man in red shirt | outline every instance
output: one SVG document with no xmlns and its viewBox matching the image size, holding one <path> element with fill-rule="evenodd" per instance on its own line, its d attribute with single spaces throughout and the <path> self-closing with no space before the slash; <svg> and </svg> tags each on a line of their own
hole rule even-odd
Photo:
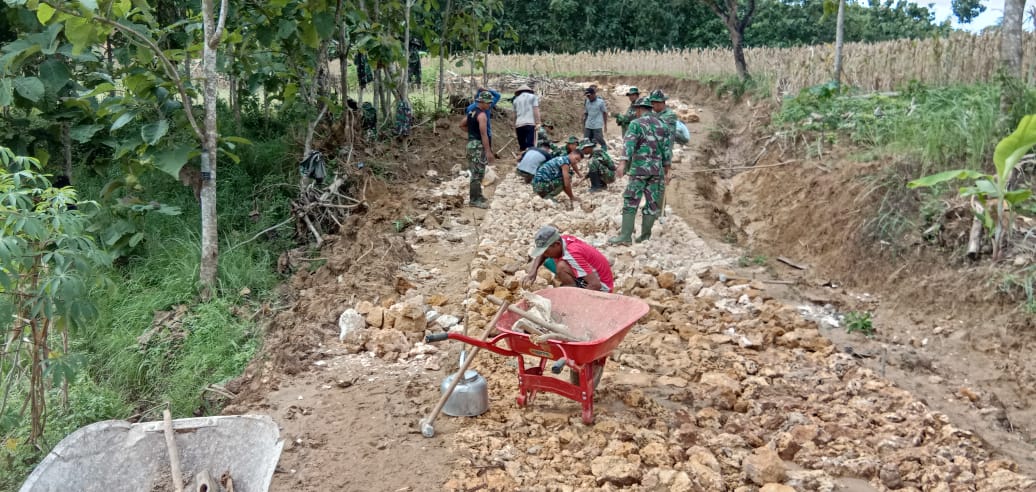
<svg viewBox="0 0 1036 492">
<path fill-rule="evenodd" d="M 606 257 L 593 247 L 574 236 L 560 234 L 557 228 L 548 225 L 540 228 L 534 239 L 534 248 L 531 254 L 532 258 L 522 285 L 527 288 L 534 283 L 539 266 L 545 264 L 549 267 L 552 262 L 556 267 L 551 269 L 562 286 L 572 286 L 605 292 L 612 292 L 614 280 L 610 265 Z"/>
</svg>

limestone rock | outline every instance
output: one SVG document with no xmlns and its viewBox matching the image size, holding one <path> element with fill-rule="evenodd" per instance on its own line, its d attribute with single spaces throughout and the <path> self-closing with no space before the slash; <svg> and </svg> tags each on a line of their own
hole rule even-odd
<svg viewBox="0 0 1036 492">
<path fill-rule="evenodd" d="M 346 345 L 347 350 L 354 353 L 359 351 L 364 345 L 369 335 L 364 318 L 354 309 L 346 309 L 340 316 L 338 322 L 340 330 L 339 340 Z"/>
<path fill-rule="evenodd" d="M 775 483 L 769 483 L 762 486 L 759 490 L 759 492 L 796 492 L 795 489 L 786 485 Z"/>
<path fill-rule="evenodd" d="M 672 458 L 669 454 L 668 450 L 665 445 L 659 442 L 652 442 L 643 447 L 639 452 L 641 459 L 646 465 L 658 467 L 667 467 L 672 465 Z"/>
<path fill-rule="evenodd" d="M 370 312 L 374 305 L 369 301 L 364 300 L 358 303 L 356 307 L 356 312 L 362 315 L 365 315 Z"/>
<path fill-rule="evenodd" d="M 656 277 L 659 287 L 673 292 L 677 284 L 677 279 L 675 274 L 671 272 L 663 272 Z"/>
<path fill-rule="evenodd" d="M 784 481 L 786 477 L 786 467 L 780 456 L 773 449 L 764 446 L 756 449 L 753 453 L 745 458 L 742 463 L 742 470 L 748 480 L 760 486 L 773 482 L 780 483 Z"/>
<path fill-rule="evenodd" d="M 687 450 L 687 461 L 686 465 L 688 473 L 700 490 L 719 491 L 723 491 L 727 489 L 723 479 L 720 465 L 715 456 L 709 449 L 701 446 L 695 446 Z"/>
<path fill-rule="evenodd" d="M 367 350 L 373 352 L 376 356 L 390 360 L 398 358 L 399 354 L 406 354 L 409 350 L 409 344 L 404 333 L 395 329 L 383 329 L 381 330 L 373 330 L 370 337 L 365 346 Z"/>
<path fill-rule="evenodd" d="M 383 307 L 378 306 L 374 306 L 369 311 L 366 316 L 366 323 L 376 328 L 382 328 L 384 321 L 384 315 L 385 311 Z"/>
<path fill-rule="evenodd" d="M 639 466 L 619 456 L 610 455 L 608 456 L 600 456 L 592 460 L 591 465 L 591 471 L 596 479 L 597 485 L 611 484 L 616 486 L 627 487 L 639 483 L 642 477 L 642 473 Z"/>
</svg>

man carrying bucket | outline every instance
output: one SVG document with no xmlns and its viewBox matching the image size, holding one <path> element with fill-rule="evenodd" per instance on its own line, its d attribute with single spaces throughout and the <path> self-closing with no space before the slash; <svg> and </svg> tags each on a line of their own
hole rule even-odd
<svg viewBox="0 0 1036 492">
<path fill-rule="evenodd" d="M 522 287 L 529 288 L 534 283 L 540 266 L 544 265 L 553 272 L 562 286 L 571 286 L 612 293 L 614 279 L 608 260 L 598 250 L 574 236 L 568 235 L 561 235 L 557 228 L 548 225 L 540 228 L 534 238 L 532 257 Z"/>
</svg>

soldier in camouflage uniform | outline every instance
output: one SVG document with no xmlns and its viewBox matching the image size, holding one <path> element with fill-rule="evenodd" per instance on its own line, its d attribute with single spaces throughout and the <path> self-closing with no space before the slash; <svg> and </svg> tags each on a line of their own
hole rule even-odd
<svg viewBox="0 0 1036 492">
<path fill-rule="evenodd" d="M 625 136 L 630 123 L 636 118 L 636 111 L 634 104 L 639 97 L 639 89 L 634 86 L 629 88 L 626 94 L 630 102 L 630 106 L 624 114 L 616 114 L 616 120 L 622 129 L 621 135 Z"/>
<path fill-rule="evenodd" d="M 395 133 L 398 138 L 402 138 L 409 137 L 415 121 L 412 109 L 410 103 L 404 100 L 400 100 L 397 104 L 395 116 Z"/>
<path fill-rule="evenodd" d="M 572 203 L 580 200 L 572 192 L 572 172 L 571 167 L 579 163 L 582 159 L 582 154 L 573 151 L 571 154 L 552 158 L 540 165 L 531 182 L 533 189 L 541 198 L 552 199 L 563 191 L 570 199 Z"/>
<path fill-rule="evenodd" d="M 369 102 L 364 102 L 361 107 L 361 115 L 360 120 L 361 126 L 365 139 L 372 142 L 377 136 L 377 112 L 373 105 Z"/>
<path fill-rule="evenodd" d="M 558 148 L 551 153 L 555 157 L 568 155 L 574 152 L 578 152 L 579 140 L 576 136 L 569 136 L 565 142 L 566 146 L 563 148 Z"/>
<path fill-rule="evenodd" d="M 488 112 L 494 96 L 488 92 L 481 92 L 476 100 L 477 105 L 474 110 L 467 112 L 460 125 L 468 134 L 468 142 L 466 146 L 466 153 L 469 164 L 470 177 L 469 188 L 469 205 L 478 208 L 488 208 L 488 205 L 482 193 L 482 181 L 485 175 L 487 165 L 494 162 L 495 157 L 492 150 L 488 133 L 489 120 Z"/>
<path fill-rule="evenodd" d="M 638 118 L 631 122 L 624 140 L 624 151 L 620 159 L 621 165 L 620 174 L 629 174 L 629 181 L 623 195 L 624 201 L 622 212 L 622 227 L 619 235 L 608 240 L 609 244 L 631 244 L 637 209 L 643 196 L 646 202 L 643 211 L 641 234 L 637 242 L 647 241 L 650 237 L 653 225 L 660 212 L 660 203 L 669 175 L 671 161 L 672 135 L 668 127 L 651 112 L 651 103 L 645 98 L 640 98 L 635 104 Z"/>
<path fill-rule="evenodd" d="M 546 128 L 553 130 L 554 126 L 545 120 L 542 125 L 538 130 L 537 135 L 537 146 L 541 142 L 548 142 L 552 156 L 558 156 L 564 154 L 562 150 L 551 140 Z"/>
<path fill-rule="evenodd" d="M 676 126 L 678 119 L 677 114 L 667 107 L 666 103 L 667 97 L 662 90 L 655 90 L 650 95 L 649 100 L 653 110 L 654 116 L 663 122 L 669 130 L 671 135 L 675 137 L 676 133 Z"/>
<path fill-rule="evenodd" d="M 587 176 L 591 183 L 590 193 L 597 192 L 606 189 L 607 184 L 614 183 L 616 176 L 616 166 L 609 154 L 603 149 L 595 149 L 596 143 L 589 139 L 584 139 L 580 145 L 581 150 L 584 159 L 588 159 L 587 172 Z"/>
</svg>

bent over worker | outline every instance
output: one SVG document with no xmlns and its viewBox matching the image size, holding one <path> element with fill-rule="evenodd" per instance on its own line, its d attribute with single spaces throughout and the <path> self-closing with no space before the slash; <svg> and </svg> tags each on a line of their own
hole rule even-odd
<svg viewBox="0 0 1036 492">
<path fill-rule="evenodd" d="M 614 278 L 607 258 L 596 249 L 573 235 L 561 235 L 557 228 L 547 225 L 540 228 L 535 235 L 531 261 L 522 284 L 526 288 L 531 287 L 535 280 L 539 267 L 546 264 L 550 269 L 550 264 L 554 264 L 555 277 L 562 286 L 571 286 L 598 291 L 613 292 Z"/>
<path fill-rule="evenodd" d="M 637 239 L 637 243 L 650 239 L 653 225 L 660 212 L 660 202 L 669 179 L 671 159 L 671 133 L 666 125 L 651 112 L 651 103 L 645 98 L 640 98 L 635 104 L 638 116 L 630 125 L 624 140 L 624 151 L 620 159 L 620 175 L 629 174 L 629 180 L 623 196 L 622 223 L 620 234 L 607 240 L 611 245 L 631 244 L 637 210 L 643 197 L 644 201 L 641 235 Z"/>
</svg>

